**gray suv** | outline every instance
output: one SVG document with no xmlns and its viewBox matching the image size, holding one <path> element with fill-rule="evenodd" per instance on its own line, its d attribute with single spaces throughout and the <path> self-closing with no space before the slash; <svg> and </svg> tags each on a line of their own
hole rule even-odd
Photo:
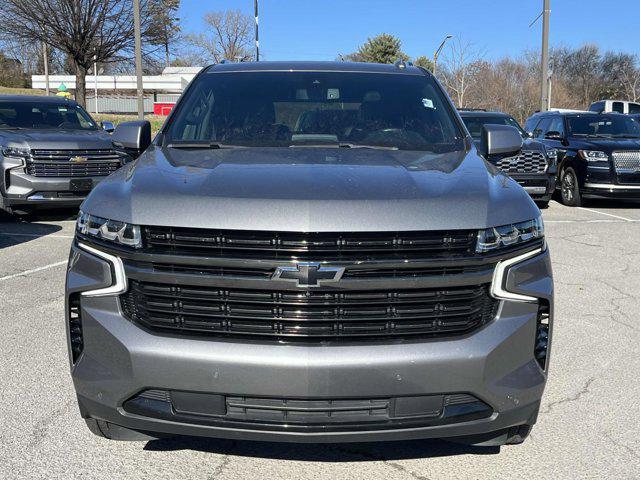
<svg viewBox="0 0 640 480">
<path fill-rule="evenodd" d="M 130 159 L 126 153 L 117 151 L 113 148 L 111 137 L 106 130 L 112 130 L 113 126 L 105 121 L 104 130 L 95 122 L 83 108 L 73 101 L 58 97 L 0 96 L 0 207 L 9 213 L 26 214 L 37 208 L 78 206 L 93 187 L 105 177 L 114 172 Z"/>
<path fill-rule="evenodd" d="M 261 62 L 217 65 L 204 69 L 189 86 L 160 133 L 150 142 L 143 122 L 118 127 L 113 140 L 143 155 L 99 184 L 82 204 L 67 274 L 66 317 L 71 370 L 81 414 L 94 434 L 113 439 L 149 439 L 171 434 L 292 442 L 340 442 L 440 438 L 481 445 L 521 443 L 536 421 L 547 376 L 553 312 L 553 280 L 540 211 L 521 186 L 482 158 L 518 153 L 523 139 L 513 126 L 487 125 L 480 153 L 441 86 L 426 70 L 405 64 Z"/>
</svg>

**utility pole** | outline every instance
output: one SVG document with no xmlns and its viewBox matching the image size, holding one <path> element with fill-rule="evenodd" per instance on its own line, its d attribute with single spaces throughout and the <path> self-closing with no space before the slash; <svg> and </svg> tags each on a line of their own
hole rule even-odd
<svg viewBox="0 0 640 480">
<path fill-rule="evenodd" d="M 45 85 L 46 95 L 50 97 L 50 92 L 49 71 L 48 50 L 48 46 L 44 41 L 42 44 L 43 49 L 43 53 L 45 81 Z"/>
<path fill-rule="evenodd" d="M 447 35 L 441 43 L 440 45 L 434 54 L 433 67 L 433 72 L 434 78 L 436 75 L 437 65 L 437 61 L 439 56 L 447 41 L 452 38 L 452 35 Z"/>
<path fill-rule="evenodd" d="M 94 61 L 94 86 L 95 114 L 99 114 L 98 103 L 98 76 L 97 55 L 94 55 L 93 59 Z"/>
<path fill-rule="evenodd" d="M 254 5 L 255 27 L 255 43 L 256 57 L 256 61 L 259 61 L 259 19 L 258 0 L 254 0 Z"/>
<path fill-rule="evenodd" d="M 137 84 L 137 102 L 138 118 L 143 121 L 144 118 L 144 95 L 142 75 L 141 29 L 140 10 L 140 0 L 133 0 L 134 20 L 135 50 L 135 57 Z"/>
<path fill-rule="evenodd" d="M 542 14 L 543 18 L 542 39 L 541 68 L 541 111 L 547 111 L 549 102 L 549 84 L 548 86 L 549 78 L 549 41 L 550 7 L 550 0 L 543 0 L 543 10 Z"/>
</svg>

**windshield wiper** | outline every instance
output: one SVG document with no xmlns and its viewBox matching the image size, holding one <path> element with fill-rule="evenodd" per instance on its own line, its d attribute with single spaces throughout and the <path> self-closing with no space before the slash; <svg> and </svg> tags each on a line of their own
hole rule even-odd
<svg viewBox="0 0 640 480">
<path fill-rule="evenodd" d="M 399 148 L 395 146 L 390 146 L 368 145 L 364 144 L 342 143 L 325 143 L 313 144 L 302 143 L 300 144 L 293 144 L 288 147 L 293 148 L 337 148 L 360 149 L 390 150 L 399 150 Z"/>
<path fill-rule="evenodd" d="M 242 146 L 225 144 L 218 142 L 191 142 L 193 143 L 185 142 L 179 142 L 175 143 L 170 143 L 166 146 L 169 148 L 188 149 L 217 149 L 238 148 L 242 148 Z"/>
<path fill-rule="evenodd" d="M 617 138 L 623 138 L 636 139 L 640 139 L 640 135 L 621 134 L 615 134 L 617 135 L 612 135 L 612 137 Z"/>
</svg>

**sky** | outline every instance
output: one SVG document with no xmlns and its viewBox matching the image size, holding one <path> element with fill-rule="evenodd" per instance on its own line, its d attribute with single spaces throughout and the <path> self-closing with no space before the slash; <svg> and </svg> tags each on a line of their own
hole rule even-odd
<svg viewBox="0 0 640 480">
<path fill-rule="evenodd" d="M 489 59 L 520 55 L 526 50 L 540 49 L 541 40 L 541 20 L 530 28 L 530 24 L 542 10 L 543 0 L 260 0 L 260 50 L 265 60 L 335 60 L 338 55 L 353 52 L 370 37 L 380 33 L 389 33 L 400 37 L 404 51 L 412 58 L 422 55 L 431 56 L 445 35 L 450 34 L 470 42 Z M 603 50 L 617 50 L 640 54 L 640 0 L 551 0 L 551 46 L 577 47 L 585 43 L 596 43 Z M 201 31 L 204 27 L 202 17 L 205 12 L 237 8 L 253 16 L 253 0 L 182 0 L 181 14 L 186 32 Z"/>
</svg>

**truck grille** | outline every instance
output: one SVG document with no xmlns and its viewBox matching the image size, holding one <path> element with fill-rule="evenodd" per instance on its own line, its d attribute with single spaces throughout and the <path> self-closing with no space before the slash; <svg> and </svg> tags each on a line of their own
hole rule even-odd
<svg viewBox="0 0 640 480">
<path fill-rule="evenodd" d="M 495 165 L 503 172 L 508 174 L 521 173 L 542 174 L 546 172 L 548 164 L 545 155 L 539 151 L 523 150 L 518 156 L 505 158 L 499 160 Z"/>
<path fill-rule="evenodd" d="M 360 291 L 312 290 L 288 291 L 255 290 L 161 284 L 131 280 L 128 292 L 121 296 L 121 304 L 126 317 L 151 329 L 171 330 L 186 333 L 207 333 L 221 335 L 241 335 L 275 337 L 331 338 L 382 337 L 459 334 L 470 331 L 491 320 L 495 314 L 497 302 L 488 295 L 488 285 L 469 287 L 383 291 L 364 290 Z"/>
<path fill-rule="evenodd" d="M 640 151 L 617 151 L 612 154 L 616 171 L 619 173 L 640 173 Z"/>
<path fill-rule="evenodd" d="M 122 164 L 122 160 L 119 154 L 112 150 L 33 150 L 27 164 L 26 170 L 27 174 L 39 177 L 83 177 L 106 176 L 116 171 Z"/>
<path fill-rule="evenodd" d="M 477 231 L 445 231 L 413 232 L 313 233 L 212 230 L 153 226 L 144 228 L 145 244 L 150 253 L 159 253 L 178 254 L 213 257 L 299 259 L 311 258 L 315 260 L 336 259 L 352 259 L 356 257 L 363 259 L 393 257 L 430 257 L 460 255 L 472 252 L 475 246 Z"/>
</svg>

